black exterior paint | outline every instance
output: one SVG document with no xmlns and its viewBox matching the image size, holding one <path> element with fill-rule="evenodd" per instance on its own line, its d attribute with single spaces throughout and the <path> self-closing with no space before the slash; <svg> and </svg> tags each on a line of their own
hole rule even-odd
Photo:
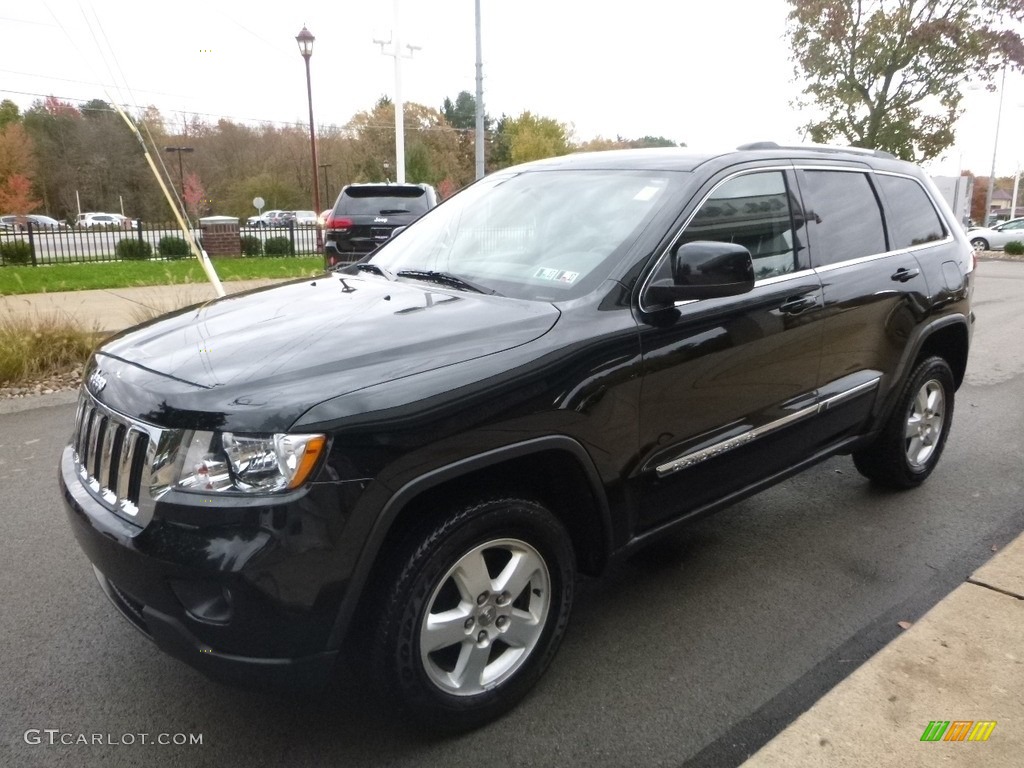
<svg viewBox="0 0 1024 768">
<path fill-rule="evenodd" d="M 737 296 L 653 308 L 643 299 L 647 284 L 662 270 L 670 245 L 715 185 L 738 172 L 781 168 L 795 191 L 796 166 L 835 166 L 841 160 L 816 150 L 757 150 L 711 156 L 672 151 L 602 153 L 541 161 L 532 168 L 662 168 L 692 175 L 689 184 L 653 222 L 594 291 L 576 300 L 553 304 L 492 296 L 357 273 L 335 273 L 209 302 L 131 329 L 100 347 L 84 377 L 101 370 L 108 384 L 93 396 L 116 413 L 160 427 L 255 432 L 326 432 L 329 452 L 309 484 L 281 495 L 249 497 L 170 491 L 157 502 L 152 519 L 143 529 L 121 519 L 81 486 L 69 447 L 62 458 L 60 478 L 73 530 L 114 603 L 127 615 L 137 603 L 145 630 L 162 648 L 213 675 L 246 683 L 320 680 L 342 645 L 390 536 L 407 524 L 421 495 L 507 482 L 552 495 L 551 506 L 568 520 L 583 567 L 592 572 L 658 531 L 742 497 L 873 434 L 917 353 L 935 332 L 965 361 L 970 331 L 971 248 L 957 227 L 941 242 L 818 271 L 811 241 L 807 268 Z M 768 425 L 875 377 L 880 383 L 836 407 L 679 472 L 659 477 L 657 466 L 744 428 Z M 909 165 L 878 158 L 843 157 L 845 165 L 924 177 Z M 893 279 L 901 269 L 919 271 L 910 280 Z M 184 603 L 205 605 L 202 617 L 186 610 Z"/>
</svg>

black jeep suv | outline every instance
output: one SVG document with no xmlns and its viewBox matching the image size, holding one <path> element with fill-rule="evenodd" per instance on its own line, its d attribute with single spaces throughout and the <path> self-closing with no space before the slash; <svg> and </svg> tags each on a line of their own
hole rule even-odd
<svg viewBox="0 0 1024 768">
<path fill-rule="evenodd" d="M 372 183 L 346 185 L 341 191 L 333 209 L 325 222 L 325 264 L 329 268 L 339 264 L 355 261 L 376 248 L 391 237 L 396 229 L 407 226 L 424 213 L 438 204 L 435 189 L 427 184 Z"/>
<path fill-rule="evenodd" d="M 72 441 L 61 457 L 60 479 L 71 525 L 107 596 L 126 618 L 167 652 L 219 678 L 250 684 L 318 683 L 342 655 L 359 654 L 391 700 L 423 722 L 450 728 L 474 727 L 511 707 L 541 677 L 567 629 L 577 573 L 593 574 L 657 536 L 843 452 L 871 480 L 894 489 L 917 486 L 935 469 L 947 437 L 971 339 L 973 250 L 923 172 L 882 153 L 826 148 L 783 148 L 765 142 L 718 155 L 668 149 L 581 154 L 536 162 L 489 175 L 430 212 L 360 262 L 324 276 L 212 301 L 126 331 L 99 347 L 87 368 Z"/>
</svg>

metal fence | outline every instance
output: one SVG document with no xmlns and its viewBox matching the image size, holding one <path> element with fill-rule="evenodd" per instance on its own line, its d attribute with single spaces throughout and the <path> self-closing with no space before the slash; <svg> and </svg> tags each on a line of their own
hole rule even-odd
<svg viewBox="0 0 1024 768">
<path fill-rule="evenodd" d="M 118 243 L 126 239 L 149 243 L 152 250 L 151 260 L 171 260 L 182 256 L 161 252 L 160 242 L 164 238 L 184 239 L 181 230 L 173 224 L 155 224 L 140 222 L 129 228 L 96 227 L 86 228 L 69 227 L 47 228 L 29 222 L 14 229 L 0 229 L 0 266 L 30 265 L 39 266 L 50 264 L 123 261 L 117 250 Z M 297 225 L 293 222 L 281 227 L 258 227 L 240 226 L 241 254 L 277 256 L 314 256 L 318 255 L 316 226 Z M 202 230 L 196 227 L 192 232 L 202 241 Z M 18 242 L 27 243 L 28 249 L 10 244 Z M 180 243 L 172 243 L 163 250 L 172 250 L 174 244 L 180 248 Z M 258 248 L 251 247 L 256 239 L 260 244 Z"/>
</svg>

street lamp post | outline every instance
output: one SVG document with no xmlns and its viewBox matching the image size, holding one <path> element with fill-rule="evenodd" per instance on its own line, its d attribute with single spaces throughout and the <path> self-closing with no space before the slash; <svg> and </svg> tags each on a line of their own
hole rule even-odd
<svg viewBox="0 0 1024 768">
<path fill-rule="evenodd" d="M 329 163 L 327 164 L 319 164 L 319 168 L 323 170 L 324 182 L 324 202 L 330 203 L 329 184 L 327 169 L 333 166 Z M 318 216 L 321 211 L 317 211 Z"/>
<path fill-rule="evenodd" d="M 313 185 L 312 183 L 314 208 L 318 217 L 321 210 L 321 205 L 319 189 L 318 170 L 311 89 L 310 62 L 315 38 L 305 26 L 295 38 L 305 62 L 309 116 Z M 323 242 L 322 231 L 318 223 L 316 228 L 317 248 L 318 253 L 323 253 Z"/>
<path fill-rule="evenodd" d="M 165 151 L 177 153 L 179 167 L 180 197 L 182 208 L 187 211 L 185 207 L 185 198 L 182 155 L 184 153 L 190 153 L 194 151 L 194 147 L 165 147 Z"/>
</svg>

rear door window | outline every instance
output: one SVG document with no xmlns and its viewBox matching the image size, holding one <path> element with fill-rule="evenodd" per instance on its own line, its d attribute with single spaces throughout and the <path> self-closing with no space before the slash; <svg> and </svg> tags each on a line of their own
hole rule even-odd
<svg viewBox="0 0 1024 768">
<path fill-rule="evenodd" d="M 803 199 L 806 227 L 814 267 L 820 267 L 887 252 L 886 236 L 879 201 L 867 173 L 858 171 L 822 170 L 799 170 L 797 176 Z"/>
</svg>

